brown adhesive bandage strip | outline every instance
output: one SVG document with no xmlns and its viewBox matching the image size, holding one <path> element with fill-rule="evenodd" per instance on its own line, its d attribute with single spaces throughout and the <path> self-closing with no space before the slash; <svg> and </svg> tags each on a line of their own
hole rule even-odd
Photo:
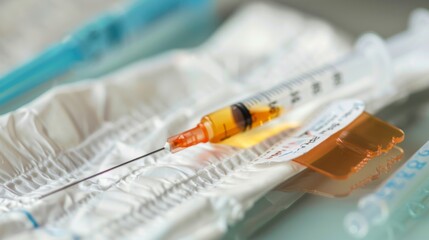
<svg viewBox="0 0 429 240">
<path fill-rule="evenodd" d="M 355 189 L 363 186 L 376 179 L 382 177 L 401 165 L 402 161 L 403 150 L 400 148 L 395 146 L 388 152 L 372 159 L 368 163 L 361 171 L 353 174 L 348 178 L 344 180 L 333 179 L 318 173 L 308 168 L 288 180 L 277 187 L 276 190 L 288 192 L 305 192 L 330 197 L 343 197 L 348 195 Z"/>
<path fill-rule="evenodd" d="M 381 120 L 376 118 L 365 112 L 364 112 L 346 127 L 329 137 L 319 145 L 303 155 L 293 160 L 311 169 L 334 179 L 346 179 L 353 173 L 358 171 L 367 164 L 368 160 L 387 152 L 404 139 L 404 135 L 403 131 Z"/>
</svg>

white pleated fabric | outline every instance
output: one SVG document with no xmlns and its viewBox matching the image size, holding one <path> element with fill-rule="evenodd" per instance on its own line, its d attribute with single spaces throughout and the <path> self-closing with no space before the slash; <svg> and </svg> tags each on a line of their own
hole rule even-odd
<svg viewBox="0 0 429 240">
<path fill-rule="evenodd" d="M 255 164 L 259 157 L 278 141 L 287 137 L 289 132 L 283 132 L 249 149 L 241 149 L 219 144 L 202 144 L 175 154 L 161 152 L 39 201 L 36 197 L 73 181 L 163 146 L 166 138 L 196 124 L 204 114 L 253 92 L 338 58 L 350 50 L 349 41 L 330 26 L 322 21 L 280 5 L 265 3 L 252 3 L 244 7 L 228 20 L 208 42 L 196 49 L 171 52 L 135 64 L 108 76 L 98 79 L 55 88 L 29 104 L 0 117 L 0 212 L 0 237 L 5 238 L 69 239 L 74 238 L 104 239 L 219 239 L 227 231 L 227 227 L 240 220 L 248 209 L 267 192 L 303 168 L 295 163 Z"/>
</svg>

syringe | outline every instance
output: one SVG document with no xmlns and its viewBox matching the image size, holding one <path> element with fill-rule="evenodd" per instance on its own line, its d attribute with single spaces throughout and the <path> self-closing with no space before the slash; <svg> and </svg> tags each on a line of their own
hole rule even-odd
<svg viewBox="0 0 429 240">
<path fill-rule="evenodd" d="M 347 215 L 344 223 L 347 230 L 350 234 L 356 237 L 361 238 L 365 237 L 369 232 L 370 228 L 376 225 L 381 225 L 391 217 L 393 213 L 400 212 L 394 217 L 403 219 L 401 225 L 405 228 L 405 220 L 411 218 L 417 218 L 419 215 L 427 210 L 427 202 L 424 204 L 421 202 L 427 201 L 427 183 L 429 174 L 429 142 L 428 142 L 416 153 L 399 169 L 375 192 L 361 199 L 358 204 L 358 210 Z M 405 211 L 400 211 L 404 209 L 405 207 Z"/>
<path fill-rule="evenodd" d="M 383 40 L 374 35 L 368 35 L 359 41 L 356 50 L 334 64 L 329 65 L 292 80 L 287 80 L 278 84 L 267 90 L 258 93 L 242 101 L 216 111 L 202 117 L 201 121 L 196 127 L 189 130 L 168 138 L 165 148 L 173 153 L 194 145 L 207 142 L 217 143 L 238 133 L 260 126 L 269 121 L 280 116 L 283 112 L 288 111 L 301 104 L 306 103 L 320 95 L 330 93 L 347 84 L 356 82 L 359 83 L 359 88 L 370 88 L 372 82 L 383 78 L 388 69 L 384 69 L 389 58 Z"/>
<path fill-rule="evenodd" d="M 337 62 L 294 79 L 284 81 L 264 91 L 258 93 L 237 103 L 203 116 L 200 122 L 194 128 L 168 138 L 164 147 L 158 149 L 146 154 L 80 180 L 71 183 L 61 188 L 43 195 L 39 198 L 44 198 L 62 190 L 104 173 L 153 154 L 165 150 L 174 153 L 199 143 L 211 142 L 216 143 L 242 132 L 262 125 L 269 121 L 278 117 L 284 112 L 291 110 L 299 105 L 309 102 L 320 95 L 329 93 L 351 83 L 359 83 L 354 86 L 362 91 L 367 89 L 367 95 L 380 94 L 390 78 L 391 72 L 389 53 L 382 39 L 372 34 L 367 34 L 359 40 L 354 51 Z M 370 92 L 374 86 L 380 86 L 375 92 Z"/>
<path fill-rule="evenodd" d="M 289 79 L 282 82 L 265 91 L 260 92 L 238 103 L 211 113 L 203 117 L 197 127 L 171 137 L 167 140 L 166 149 L 175 152 L 196 144 L 206 142 L 217 143 L 238 133 L 262 125 L 281 114 L 324 94 L 330 93 L 347 84 L 358 83 L 354 87 L 365 93 L 362 97 L 372 101 L 373 108 L 379 108 L 389 103 L 394 97 L 405 93 L 396 91 L 395 85 L 399 85 L 402 89 L 404 84 L 393 83 L 393 75 L 400 75 L 403 70 L 394 68 L 395 63 L 406 61 L 410 55 L 414 56 L 420 54 L 422 50 L 426 51 L 429 32 L 426 27 L 429 20 L 429 12 L 420 8 L 414 12 L 411 18 L 410 29 L 396 35 L 385 41 L 373 34 L 366 34 L 358 40 L 355 50 L 336 62 L 294 79 Z M 427 69 L 427 63 L 419 63 L 420 68 Z"/>
<path fill-rule="evenodd" d="M 373 108 L 379 108 L 386 105 L 396 96 L 405 93 L 396 91 L 393 79 L 393 74 L 400 75 L 400 70 L 393 68 L 394 63 L 404 61 L 408 56 L 419 54 L 423 49 L 427 49 L 427 42 L 429 38 L 429 33 L 426 26 L 429 21 L 429 15 L 426 10 L 420 9 L 413 13 L 411 20 L 410 29 L 396 35 L 385 41 L 373 34 L 366 34 L 358 40 L 355 50 L 336 62 L 294 79 L 288 79 L 270 88 L 242 101 L 204 116 L 196 127 L 169 138 L 164 148 L 172 152 L 176 152 L 199 143 L 209 142 L 216 143 L 228 138 L 236 134 L 261 125 L 277 117 L 282 113 L 291 110 L 301 104 L 307 103 L 323 94 L 330 93 L 345 85 L 354 83 L 355 92 L 366 93 L 360 97 L 372 102 Z M 423 68 L 427 69 L 427 63 L 419 63 Z"/>
</svg>

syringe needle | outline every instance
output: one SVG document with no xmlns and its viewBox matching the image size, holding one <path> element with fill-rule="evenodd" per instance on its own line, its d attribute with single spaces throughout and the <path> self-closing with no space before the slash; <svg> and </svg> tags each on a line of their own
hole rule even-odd
<svg viewBox="0 0 429 240">
<path fill-rule="evenodd" d="M 163 148 L 158 149 L 143 155 L 130 160 L 112 167 L 104 170 L 95 174 L 89 176 L 79 180 L 73 182 L 66 185 L 62 187 L 47 193 L 40 196 L 39 199 L 42 199 L 46 197 L 66 189 L 77 184 L 92 178 L 98 176 L 115 169 L 128 164 L 146 157 L 161 151 L 165 149 L 165 147 L 161 147 Z"/>
</svg>

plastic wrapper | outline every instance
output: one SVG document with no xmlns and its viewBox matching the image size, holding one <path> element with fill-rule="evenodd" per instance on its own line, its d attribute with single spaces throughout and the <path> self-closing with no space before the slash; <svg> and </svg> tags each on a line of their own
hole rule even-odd
<svg viewBox="0 0 429 240">
<path fill-rule="evenodd" d="M 290 9 L 265 3 L 253 3 L 244 7 L 222 26 L 206 44 L 194 50 L 171 52 L 136 64 L 100 79 L 54 88 L 28 105 L 0 117 L 0 138 L 2 149 L 0 157 L 0 194 L 1 198 L 0 235 L 5 238 L 115 238 L 176 239 L 182 237 L 201 239 L 219 238 L 227 231 L 227 227 L 242 219 L 246 211 L 268 191 L 303 168 L 294 162 L 274 164 L 254 164 L 260 155 L 281 139 L 288 136 L 288 130 L 247 149 L 240 149 L 225 145 L 199 145 L 176 154 L 159 153 L 130 165 L 87 181 L 42 200 L 37 200 L 37 196 L 88 175 L 162 146 L 167 137 L 191 126 L 205 113 L 263 87 L 268 87 L 278 81 L 280 76 L 288 78 L 331 61 L 349 50 L 349 42 L 326 23 Z M 270 59 L 286 56 L 282 64 L 271 64 Z M 266 77 L 255 80 L 257 75 Z"/>
</svg>

